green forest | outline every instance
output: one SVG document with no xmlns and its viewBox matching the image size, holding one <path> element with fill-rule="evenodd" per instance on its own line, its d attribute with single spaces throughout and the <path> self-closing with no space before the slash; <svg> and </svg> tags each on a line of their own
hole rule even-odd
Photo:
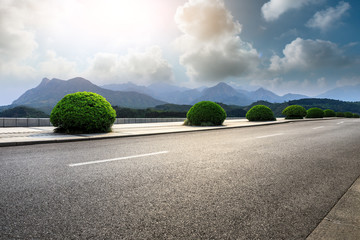
<svg viewBox="0 0 360 240">
<path fill-rule="evenodd" d="M 298 105 L 302 106 L 306 109 L 317 107 L 323 109 L 331 109 L 337 112 L 350 112 L 360 114 L 360 102 L 349 102 L 327 99 L 308 98 L 310 99 L 303 99 L 290 101 L 282 103 L 272 103 L 264 101 L 258 101 L 248 106 L 242 107 L 244 106 L 228 105 L 219 103 L 226 112 L 228 117 L 245 117 L 247 111 L 252 107 L 256 105 L 264 105 L 269 107 L 274 113 L 275 117 L 283 117 L 282 112 L 287 106 L 294 105 Z M 153 108 L 140 109 L 126 108 L 117 106 L 113 106 L 117 114 L 118 119 L 119 118 L 185 118 L 187 112 L 191 107 L 193 105 L 162 104 L 164 105 L 159 105 Z M 49 117 L 49 115 L 37 109 L 23 106 L 18 106 L 13 108 L 4 110 L 0 113 L 0 117 L 34 118 L 38 118 Z"/>
</svg>

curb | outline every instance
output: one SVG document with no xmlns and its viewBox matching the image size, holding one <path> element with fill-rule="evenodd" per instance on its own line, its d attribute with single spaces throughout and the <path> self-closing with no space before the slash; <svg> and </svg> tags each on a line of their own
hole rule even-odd
<svg viewBox="0 0 360 240">
<path fill-rule="evenodd" d="M 8 147 L 21 146 L 43 144 L 58 143 L 73 142 L 86 141 L 99 140 L 120 138 L 135 137 L 149 136 L 171 134 L 186 133 L 190 132 L 205 131 L 209 131 L 229 129 L 242 128 L 247 128 L 252 127 L 273 125 L 290 123 L 297 122 L 317 121 L 330 120 L 334 120 L 334 118 L 324 118 L 320 119 L 294 119 L 278 122 L 280 121 L 273 121 L 261 122 L 257 124 L 242 126 L 215 126 L 210 128 L 208 127 L 186 126 L 187 127 L 196 129 L 190 129 L 182 131 L 167 132 L 149 133 L 134 134 L 115 136 L 88 137 L 84 137 L 80 135 L 69 135 L 69 137 L 74 136 L 80 136 L 84 138 L 70 139 L 60 139 L 42 140 L 26 141 L 10 142 L 6 142 L 0 143 L 0 147 Z"/>
</svg>

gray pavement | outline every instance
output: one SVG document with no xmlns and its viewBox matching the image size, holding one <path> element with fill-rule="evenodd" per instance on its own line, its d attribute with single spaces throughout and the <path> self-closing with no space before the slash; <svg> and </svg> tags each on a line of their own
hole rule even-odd
<svg viewBox="0 0 360 240">
<path fill-rule="evenodd" d="M 279 119 L 275 122 L 249 122 L 246 120 L 231 120 L 225 121 L 224 126 L 218 127 L 193 127 L 183 126 L 181 122 L 169 123 L 133 124 L 124 124 L 114 125 L 112 133 L 100 134 L 91 134 L 71 135 L 59 134 L 53 133 L 53 127 L 16 128 L 0 128 L 0 146 L 11 146 L 35 144 L 74 141 L 94 140 L 98 139 L 130 137 L 187 132 L 194 131 L 207 131 L 217 129 L 223 129 L 249 127 L 260 126 L 272 124 L 281 124 L 293 122 L 295 120 L 289 120 Z M 309 235 L 308 239 L 360 239 L 360 179 L 359 177 L 340 199 L 331 210 L 314 231 Z M 348 121 L 360 123 L 360 120 L 348 119 L 335 119 L 337 125 Z M 313 121 L 304 119 L 303 121 Z"/>
</svg>

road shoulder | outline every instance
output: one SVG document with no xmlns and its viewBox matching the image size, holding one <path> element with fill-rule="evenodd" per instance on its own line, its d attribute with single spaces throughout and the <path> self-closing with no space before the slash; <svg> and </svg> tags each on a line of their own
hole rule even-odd
<svg viewBox="0 0 360 240">
<path fill-rule="evenodd" d="M 312 233 L 308 236 L 307 240 L 320 240 L 351 239 L 360 239 L 360 176 L 331 210 L 327 215 L 320 223 Z"/>
</svg>

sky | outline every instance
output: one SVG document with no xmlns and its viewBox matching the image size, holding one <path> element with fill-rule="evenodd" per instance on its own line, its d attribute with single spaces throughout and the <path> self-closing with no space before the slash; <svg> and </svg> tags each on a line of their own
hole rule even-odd
<svg viewBox="0 0 360 240">
<path fill-rule="evenodd" d="M 132 82 L 139 85 L 147 85 L 160 82 L 191 88 L 203 86 L 212 86 L 220 82 L 225 82 L 247 90 L 254 90 L 261 86 L 278 94 L 295 93 L 315 96 L 335 87 L 360 84 L 360 14 L 360 1 L 312 0 L 142 0 L 0 0 L 0 105 L 9 105 L 28 89 L 36 87 L 43 78 L 55 78 L 67 80 L 76 77 L 83 77 L 98 85 Z"/>
</svg>

